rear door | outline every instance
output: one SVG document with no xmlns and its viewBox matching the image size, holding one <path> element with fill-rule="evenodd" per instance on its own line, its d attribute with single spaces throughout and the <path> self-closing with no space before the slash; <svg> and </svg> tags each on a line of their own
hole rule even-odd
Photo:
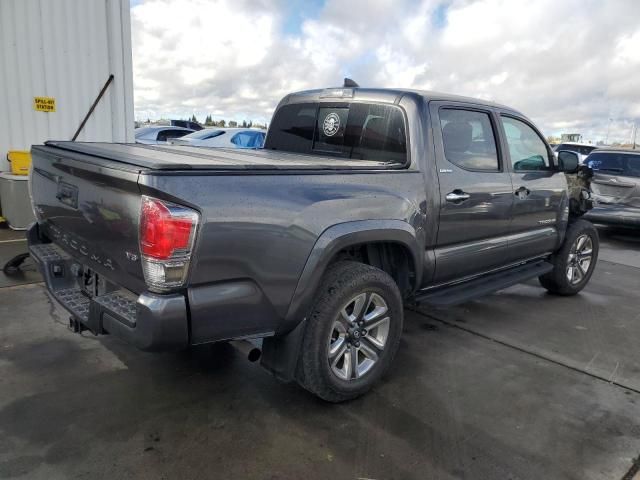
<svg viewBox="0 0 640 480">
<path fill-rule="evenodd" d="M 567 201 L 567 186 L 564 174 L 558 171 L 554 164 L 554 154 L 537 129 L 528 120 L 509 113 L 501 113 L 499 119 L 513 185 L 513 217 L 510 230 L 510 246 L 508 260 L 513 261 L 525 260 L 555 250 L 559 239 L 559 228 L 562 228 L 564 207 Z"/>
<path fill-rule="evenodd" d="M 505 168 L 500 145 L 497 141 L 497 126 L 491 109 L 463 103 L 431 102 L 430 107 L 436 151 L 436 163 L 440 187 L 440 205 L 439 228 L 435 253 L 436 261 L 435 283 L 442 283 L 481 273 L 503 265 L 508 249 L 508 237 L 513 201 L 513 190 L 509 173 Z"/>
</svg>

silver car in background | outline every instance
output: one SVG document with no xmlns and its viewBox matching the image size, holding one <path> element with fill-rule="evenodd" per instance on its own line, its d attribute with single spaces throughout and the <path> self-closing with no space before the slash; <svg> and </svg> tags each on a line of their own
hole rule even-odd
<svg viewBox="0 0 640 480">
<path fill-rule="evenodd" d="M 169 143 L 175 139 L 194 132 L 194 129 L 176 126 L 150 126 L 148 127 L 144 127 L 136 128 L 134 133 L 135 141 L 136 143 L 147 144 L 165 144 Z"/>
<path fill-rule="evenodd" d="M 266 132 L 264 130 L 243 128 L 207 128 L 174 140 L 172 143 L 176 145 L 186 145 L 204 147 L 243 148 L 262 148 L 264 141 Z"/>
<path fill-rule="evenodd" d="M 592 169 L 594 173 L 591 183 L 592 198 L 594 202 L 594 208 L 585 215 L 586 218 L 595 223 L 603 224 L 640 227 L 640 151 L 619 149 L 598 149 L 589 155 L 584 163 Z"/>
</svg>

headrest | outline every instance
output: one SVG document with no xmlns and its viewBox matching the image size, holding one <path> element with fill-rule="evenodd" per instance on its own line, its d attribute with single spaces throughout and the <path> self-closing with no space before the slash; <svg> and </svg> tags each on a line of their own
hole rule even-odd
<svg viewBox="0 0 640 480">
<path fill-rule="evenodd" d="M 445 152 L 456 153 L 462 153 L 468 150 L 472 142 L 472 127 L 469 122 L 453 121 L 446 124 L 443 129 L 443 137 Z"/>
</svg>

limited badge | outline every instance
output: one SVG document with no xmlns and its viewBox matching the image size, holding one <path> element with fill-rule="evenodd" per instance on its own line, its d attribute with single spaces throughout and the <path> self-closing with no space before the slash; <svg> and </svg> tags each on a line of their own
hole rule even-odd
<svg viewBox="0 0 640 480">
<path fill-rule="evenodd" d="M 325 135 L 330 137 L 336 134 L 340 127 L 340 117 L 335 113 L 329 113 L 325 118 L 323 124 L 323 131 Z"/>
</svg>

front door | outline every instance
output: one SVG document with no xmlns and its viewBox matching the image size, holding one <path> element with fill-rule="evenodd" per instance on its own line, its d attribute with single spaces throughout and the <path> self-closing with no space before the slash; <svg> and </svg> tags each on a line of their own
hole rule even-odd
<svg viewBox="0 0 640 480">
<path fill-rule="evenodd" d="M 565 208 L 568 204 L 566 181 L 563 173 L 559 172 L 553 163 L 553 154 L 541 135 L 527 120 L 503 113 L 499 118 L 504 133 L 505 149 L 508 155 L 514 192 L 513 217 L 510 230 L 510 238 L 509 261 L 525 260 L 553 251 L 557 246 L 559 238 L 559 228 L 563 230 L 567 212 Z"/>
<path fill-rule="evenodd" d="M 490 109 L 467 104 L 432 102 L 430 107 L 436 151 L 436 162 L 440 187 L 440 207 L 439 228 L 435 253 L 436 263 L 434 281 L 437 285 L 488 271 L 504 264 L 508 248 L 508 235 L 514 194 L 509 173 L 504 167 L 500 146 L 497 142 L 495 118 Z"/>
</svg>

